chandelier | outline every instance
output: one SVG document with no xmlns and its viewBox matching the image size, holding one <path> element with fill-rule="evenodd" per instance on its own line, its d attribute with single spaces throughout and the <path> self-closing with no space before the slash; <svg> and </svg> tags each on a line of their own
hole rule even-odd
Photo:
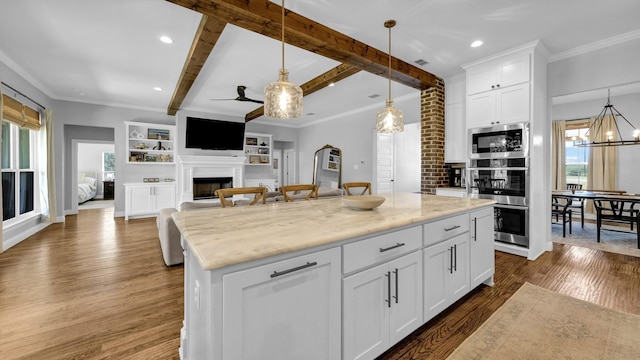
<svg viewBox="0 0 640 360">
<path fill-rule="evenodd" d="M 281 23 L 282 33 L 282 67 L 279 72 L 278 81 L 269 84 L 265 87 L 264 94 L 264 114 L 268 117 L 280 119 L 288 119 L 301 117 L 303 112 L 303 92 L 300 86 L 298 86 L 288 81 L 288 72 L 285 68 L 284 59 L 285 58 L 284 51 L 285 44 L 284 35 L 284 29 L 285 9 L 284 0 L 282 0 L 281 11 L 282 9 L 282 19 Z"/>
<path fill-rule="evenodd" d="M 640 130 L 625 118 L 614 106 L 610 101 L 610 88 L 608 94 L 607 103 L 599 114 L 591 124 L 586 133 L 579 139 L 574 140 L 574 146 L 581 147 L 595 147 L 610 146 L 633 145 L 640 145 Z M 620 122 L 625 128 L 624 137 L 617 120 L 619 118 L 625 120 Z M 631 138 L 628 138 L 629 134 L 631 134 Z M 606 123 L 610 120 L 611 124 Z M 626 129 L 628 127 L 631 129 Z"/>
<path fill-rule="evenodd" d="M 389 133 L 402 132 L 404 129 L 403 115 L 402 111 L 393 107 L 393 101 L 391 97 L 391 28 L 396 25 L 396 20 L 387 20 L 384 24 L 385 27 L 389 29 L 389 53 L 388 92 L 389 96 L 386 102 L 386 106 L 377 114 L 376 127 L 378 133 Z"/>
</svg>

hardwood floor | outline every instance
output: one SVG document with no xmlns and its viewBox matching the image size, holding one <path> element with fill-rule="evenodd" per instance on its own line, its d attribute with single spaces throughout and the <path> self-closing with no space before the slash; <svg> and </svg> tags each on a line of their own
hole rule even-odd
<svg viewBox="0 0 640 360">
<path fill-rule="evenodd" d="M 82 210 L 77 216 L 68 216 L 66 223 L 52 225 L 0 255 L 0 359 L 178 359 L 179 333 L 183 317 L 183 266 L 167 268 L 162 261 L 154 218 L 125 221 L 121 218 L 113 219 L 109 209 Z M 514 255 L 496 252 L 495 287 L 481 286 L 412 334 L 378 359 L 385 360 L 445 359 L 464 339 L 472 333 L 526 281 L 536 285 L 609 307 L 640 315 L 640 258 L 563 245 L 555 245 L 553 252 L 543 254 L 535 263 Z"/>
</svg>

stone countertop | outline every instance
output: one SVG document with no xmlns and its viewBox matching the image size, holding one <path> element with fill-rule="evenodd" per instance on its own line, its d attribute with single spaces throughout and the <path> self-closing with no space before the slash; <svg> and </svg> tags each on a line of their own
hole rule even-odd
<svg viewBox="0 0 640 360">
<path fill-rule="evenodd" d="M 172 215 L 175 222 L 184 239 L 204 270 L 212 270 L 232 265 L 366 235 L 426 221 L 491 205 L 494 200 L 442 197 L 433 195 L 405 193 L 379 195 L 386 198 L 385 202 L 378 208 L 368 211 L 355 210 L 343 206 L 341 198 L 261 204 L 228 208 L 217 208 L 178 212 Z"/>
</svg>

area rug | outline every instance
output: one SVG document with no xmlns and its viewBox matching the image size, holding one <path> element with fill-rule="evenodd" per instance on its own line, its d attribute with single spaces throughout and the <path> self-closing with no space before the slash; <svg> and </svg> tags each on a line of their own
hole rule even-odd
<svg viewBox="0 0 640 360">
<path fill-rule="evenodd" d="M 531 284 L 525 283 L 518 291 L 446 359 L 450 360 L 489 359 L 493 360 L 510 359 L 579 359 L 583 360 L 600 359 L 638 359 L 640 352 L 640 341 L 638 341 L 638 329 L 640 329 L 640 316 L 621 312 L 560 294 Z"/>
<path fill-rule="evenodd" d="M 584 228 L 581 228 L 579 221 L 573 223 L 572 234 L 569 234 L 567 229 L 566 237 L 562 238 L 562 225 L 558 224 L 552 224 L 552 241 L 558 243 L 595 249 L 610 252 L 640 257 L 640 249 L 637 248 L 637 236 L 635 232 L 630 232 L 630 227 L 614 226 L 603 226 L 603 230 L 601 230 L 601 243 L 597 242 L 596 224 L 592 223 L 586 222 Z"/>
</svg>

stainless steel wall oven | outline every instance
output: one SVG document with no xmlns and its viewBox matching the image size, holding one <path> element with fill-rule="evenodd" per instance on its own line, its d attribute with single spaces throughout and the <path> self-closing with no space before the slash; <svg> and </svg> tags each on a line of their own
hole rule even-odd
<svg viewBox="0 0 640 360">
<path fill-rule="evenodd" d="M 488 128 L 469 129 L 469 159 L 467 163 L 467 172 L 466 185 L 468 196 L 472 198 L 481 198 L 497 200 L 494 209 L 494 222 L 495 240 L 502 242 L 525 247 L 529 247 L 529 185 L 530 181 L 529 172 L 529 123 L 504 125 Z"/>
</svg>

